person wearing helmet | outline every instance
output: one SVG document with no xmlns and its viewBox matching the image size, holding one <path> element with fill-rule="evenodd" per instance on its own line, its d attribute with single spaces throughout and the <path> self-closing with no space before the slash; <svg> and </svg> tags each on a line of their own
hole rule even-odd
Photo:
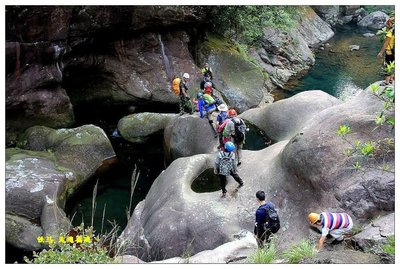
<svg viewBox="0 0 400 269">
<path fill-rule="evenodd" d="M 204 77 L 208 76 L 208 78 L 209 76 L 211 80 L 213 79 L 213 75 L 212 72 L 213 74 L 211 67 L 209 67 L 208 63 L 204 63 L 203 67 L 201 71 Z"/>
<path fill-rule="evenodd" d="M 223 146 L 229 141 L 233 142 L 233 140 L 232 136 L 234 133 L 234 125 L 231 119 L 234 115 L 237 115 L 235 109 L 229 109 L 228 112 L 228 118 L 226 118 L 222 124 L 220 124 L 217 130 L 218 132 L 222 134 L 222 146 Z"/>
<path fill-rule="evenodd" d="M 219 144 L 217 148 L 220 149 L 222 149 L 224 145 L 223 142 L 223 133 L 222 135 L 223 128 L 220 128 L 225 121 L 227 118 L 228 120 L 228 109 L 227 105 L 222 103 L 217 108 L 217 109 L 220 113 L 217 116 L 216 129 L 218 133 L 219 137 Z"/>
<path fill-rule="evenodd" d="M 207 83 L 210 83 L 212 88 L 216 89 L 215 85 L 211 79 L 210 76 L 204 76 L 202 81 L 200 83 L 200 89 L 203 90 L 204 90 L 205 87 Z"/>
<path fill-rule="evenodd" d="M 179 96 L 180 100 L 179 105 L 180 111 L 180 115 L 183 115 L 185 112 L 188 113 L 192 114 L 193 112 L 193 106 L 188 93 L 188 81 L 190 77 L 188 73 L 184 73 L 182 77 L 182 79 L 179 86 L 180 91 Z"/>
<path fill-rule="evenodd" d="M 321 235 L 316 248 L 319 252 L 323 247 L 324 241 L 329 233 L 334 239 L 332 242 L 332 244 L 338 243 L 343 241 L 344 235 L 350 233 L 353 226 L 353 222 L 350 216 L 346 213 L 338 213 L 324 212 L 319 214 L 317 213 L 309 213 L 308 218 L 310 224 L 321 229 Z"/>
<path fill-rule="evenodd" d="M 236 189 L 240 188 L 244 185 L 243 181 L 237 173 L 237 168 L 235 160 L 235 145 L 231 142 L 226 142 L 225 146 L 223 151 L 219 151 L 215 160 L 214 173 L 218 175 L 220 179 L 221 188 L 222 192 L 222 198 L 226 198 L 227 189 L 226 191 L 227 180 L 227 176 L 232 176 L 237 183 L 239 183 Z"/>
</svg>

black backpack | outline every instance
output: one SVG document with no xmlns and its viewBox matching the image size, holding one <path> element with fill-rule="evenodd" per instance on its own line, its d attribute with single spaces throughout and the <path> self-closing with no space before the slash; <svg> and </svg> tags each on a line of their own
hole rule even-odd
<svg viewBox="0 0 400 269">
<path fill-rule="evenodd" d="M 264 207 L 264 208 L 266 212 L 266 218 L 265 229 L 268 230 L 268 229 L 273 233 L 277 233 L 280 228 L 280 220 L 278 215 L 275 209 L 269 206 L 268 207 Z"/>
<path fill-rule="evenodd" d="M 235 136 L 234 134 L 235 143 L 241 143 L 244 141 L 246 132 L 246 128 L 244 123 L 243 120 L 242 120 L 238 118 L 234 118 L 233 123 L 234 121 L 235 131 Z"/>
</svg>

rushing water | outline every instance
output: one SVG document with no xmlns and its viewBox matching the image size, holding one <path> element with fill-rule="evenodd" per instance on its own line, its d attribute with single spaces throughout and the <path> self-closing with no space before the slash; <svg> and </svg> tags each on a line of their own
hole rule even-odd
<svg viewBox="0 0 400 269">
<path fill-rule="evenodd" d="M 316 59 L 314 67 L 303 78 L 293 82 L 285 93 L 286 98 L 294 95 L 297 93 L 308 90 L 322 90 L 336 97 L 343 98 L 353 95 L 356 91 L 365 89 L 374 82 L 383 79 L 381 60 L 375 57 L 383 44 L 377 36 L 369 37 L 362 36 L 365 33 L 377 33 L 365 29 L 361 29 L 355 26 L 347 25 L 345 26 L 336 28 L 334 37 L 328 41 L 329 45 L 323 50 L 316 51 Z M 359 51 L 350 51 L 349 45 L 360 45 Z"/>
</svg>

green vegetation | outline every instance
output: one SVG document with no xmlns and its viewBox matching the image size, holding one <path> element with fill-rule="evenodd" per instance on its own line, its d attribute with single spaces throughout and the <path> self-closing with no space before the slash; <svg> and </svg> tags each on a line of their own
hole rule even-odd
<svg viewBox="0 0 400 269">
<path fill-rule="evenodd" d="M 288 250 L 283 253 L 283 256 L 287 259 L 289 263 L 298 263 L 302 260 L 307 257 L 312 257 L 314 254 L 314 247 L 312 243 L 306 240 L 302 240 L 299 244 L 292 247 Z"/>
<path fill-rule="evenodd" d="M 293 6 L 219 6 L 214 8 L 210 17 L 213 26 L 213 30 L 226 37 L 232 39 L 242 42 L 248 45 L 254 45 L 260 41 L 266 27 L 271 26 L 287 31 L 295 24 L 296 16 L 298 13 L 299 7 Z"/>
<path fill-rule="evenodd" d="M 256 252 L 252 254 L 249 258 L 250 263 L 263 264 L 267 264 L 272 263 L 275 259 L 276 261 L 276 252 L 275 245 L 272 241 L 269 245 L 262 249 L 258 248 Z"/>
<path fill-rule="evenodd" d="M 77 227 L 68 234 L 62 234 L 57 238 L 52 238 L 52 236 L 38 236 L 37 241 L 45 246 L 49 247 L 39 252 L 33 252 L 33 259 L 29 261 L 28 257 L 24 257 L 25 262 L 39 264 L 69 264 L 84 263 L 88 264 L 99 263 L 112 263 L 114 259 L 109 256 L 107 248 L 105 246 L 105 242 L 104 237 L 95 236 L 92 228 L 84 229 L 82 224 L 80 227 Z"/>
<path fill-rule="evenodd" d="M 395 255 L 395 236 L 393 235 L 387 237 L 387 242 L 382 246 L 382 250 L 383 252 L 391 255 Z"/>
<path fill-rule="evenodd" d="M 346 149 L 344 153 L 347 157 L 355 157 L 356 161 L 352 165 L 355 170 L 361 170 L 368 159 L 372 159 L 376 158 L 377 164 L 376 166 L 370 166 L 370 168 L 377 168 L 385 172 L 394 173 L 393 168 L 385 163 L 379 163 L 379 160 L 385 160 L 387 156 L 394 154 L 395 145 L 393 137 L 386 137 L 382 139 L 365 142 L 356 139 L 352 143 L 348 137 L 350 135 L 355 135 L 347 124 L 343 124 L 338 127 L 338 129 L 335 133 L 348 143 L 351 147 Z M 371 134 L 378 128 L 385 125 L 394 129 L 395 125 L 395 118 L 394 116 L 395 106 L 394 87 L 390 85 L 384 86 L 380 86 L 377 84 L 373 84 L 370 86 L 373 94 L 384 102 L 382 110 L 375 118 L 376 127 L 370 130 Z M 394 63 L 387 66 L 387 72 L 394 72 Z"/>
</svg>

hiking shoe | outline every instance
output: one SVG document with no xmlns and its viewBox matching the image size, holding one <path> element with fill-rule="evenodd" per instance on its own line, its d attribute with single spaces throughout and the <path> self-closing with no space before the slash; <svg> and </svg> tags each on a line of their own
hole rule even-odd
<svg viewBox="0 0 400 269">
<path fill-rule="evenodd" d="M 240 160 L 237 164 L 237 166 L 240 166 L 241 164 Z"/>
<path fill-rule="evenodd" d="M 244 183 L 240 183 L 237 187 L 238 190 L 240 188 L 243 187 Z"/>
<path fill-rule="evenodd" d="M 221 198 L 226 198 L 226 193 L 222 193 Z"/>
</svg>

